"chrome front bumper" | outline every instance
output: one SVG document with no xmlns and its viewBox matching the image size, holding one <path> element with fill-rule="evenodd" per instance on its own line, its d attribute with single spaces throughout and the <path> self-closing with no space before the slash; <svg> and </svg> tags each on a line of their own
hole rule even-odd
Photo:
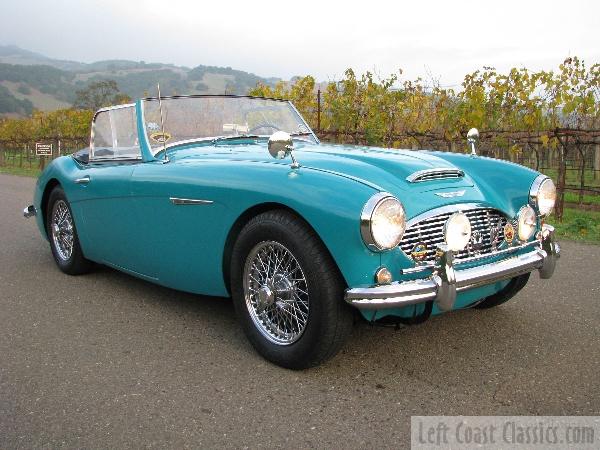
<svg viewBox="0 0 600 450">
<path fill-rule="evenodd" d="M 30 205 L 23 209 L 23 216 L 26 218 L 32 217 L 36 215 L 36 210 L 34 206 L 32 205 Z"/>
<path fill-rule="evenodd" d="M 554 227 L 545 224 L 537 240 L 515 248 L 507 249 L 502 253 L 513 253 L 519 249 L 530 248 L 529 252 L 507 258 L 496 262 L 457 271 L 453 259 L 455 254 L 440 244 L 438 251 L 439 256 L 436 263 L 432 268 L 433 272 L 430 277 L 411 281 L 395 282 L 390 284 L 351 288 L 346 291 L 345 298 L 346 302 L 360 309 L 368 309 L 373 310 L 400 307 L 422 303 L 433 300 L 440 309 L 446 311 L 452 309 L 458 292 L 513 278 L 539 269 L 540 277 L 546 279 L 552 276 L 557 260 L 560 256 L 560 246 L 554 240 Z"/>
</svg>

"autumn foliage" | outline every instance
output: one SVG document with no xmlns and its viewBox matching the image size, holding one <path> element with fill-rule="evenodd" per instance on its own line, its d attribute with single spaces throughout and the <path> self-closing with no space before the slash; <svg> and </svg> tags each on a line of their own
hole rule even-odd
<svg viewBox="0 0 600 450">
<path fill-rule="evenodd" d="M 465 76 L 460 90 L 442 88 L 436 83 L 427 84 L 422 80 L 401 80 L 401 73 L 378 79 L 370 71 L 359 77 L 349 68 L 341 80 L 332 81 L 319 88 L 322 92 L 320 129 L 373 144 L 393 147 L 420 144 L 420 138 L 434 137 L 449 143 L 456 139 L 462 139 L 469 128 L 474 127 L 491 132 L 496 131 L 541 132 L 558 128 L 597 129 L 600 124 L 600 63 L 587 68 L 585 62 L 573 57 L 565 60 L 556 71 L 543 71 L 533 72 L 526 68 L 513 68 L 507 73 L 501 73 L 489 66 Z M 290 99 L 316 129 L 317 122 L 317 85 L 313 76 L 307 76 L 292 83 L 281 82 L 273 87 L 261 85 L 250 91 L 251 95 Z M 403 136 L 403 142 L 394 142 L 393 137 Z"/>
<path fill-rule="evenodd" d="M 595 64 L 588 68 L 584 62 L 576 57 L 569 57 L 553 71 L 532 71 L 526 68 L 513 68 L 504 74 L 489 66 L 466 75 L 460 89 L 446 89 L 435 83 L 426 84 L 423 80 L 401 80 L 401 71 L 386 78 L 376 78 L 371 72 L 358 76 L 349 68 L 343 78 L 318 86 L 312 76 L 301 77 L 291 84 L 282 82 L 273 87 L 260 85 L 251 91 L 252 95 L 291 99 L 300 111 L 323 138 L 340 142 L 375 145 L 397 148 L 428 148 L 453 151 L 467 151 L 465 136 L 469 128 L 475 127 L 480 130 L 482 138 L 480 152 L 485 155 L 522 161 L 524 156 L 533 160 L 534 167 L 539 169 L 542 161 L 547 161 L 559 171 L 556 178 L 559 194 L 557 217 L 561 219 L 568 157 L 578 158 L 581 186 L 580 193 L 584 192 L 586 153 L 595 150 L 600 137 L 600 64 Z"/>
<path fill-rule="evenodd" d="M 260 84 L 250 91 L 250 95 L 290 99 L 321 137 L 333 141 L 401 148 L 429 148 L 454 151 L 467 151 L 464 137 L 469 128 L 477 127 L 481 134 L 480 152 L 485 155 L 521 161 L 524 155 L 531 159 L 535 168 L 540 168 L 541 161 L 552 161 L 559 174 L 555 177 L 559 190 L 558 216 L 562 215 L 562 203 L 568 159 L 574 154 L 580 162 L 582 193 L 586 167 L 586 152 L 594 151 L 600 139 L 600 64 L 587 65 L 577 57 L 569 57 L 553 71 L 533 71 L 526 68 L 514 68 L 505 73 L 488 66 L 467 75 L 459 89 L 445 88 L 434 82 L 426 83 L 423 79 L 405 80 L 400 71 L 387 77 L 380 77 L 368 72 L 359 76 L 351 69 L 346 70 L 342 79 L 318 84 L 311 75 L 270 86 Z M 36 112 L 29 118 L 4 119 L 0 121 L 0 144 L 4 149 L 42 140 L 62 141 L 72 148 L 86 146 L 93 111 L 84 109 L 66 109 L 46 113 Z M 90 93 L 79 106 L 93 103 L 97 98 Z"/>
</svg>

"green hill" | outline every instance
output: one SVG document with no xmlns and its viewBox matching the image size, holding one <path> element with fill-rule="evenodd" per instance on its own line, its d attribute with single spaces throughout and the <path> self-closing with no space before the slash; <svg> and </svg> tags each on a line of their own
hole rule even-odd
<svg viewBox="0 0 600 450">
<path fill-rule="evenodd" d="M 187 94 L 245 94 L 258 83 L 273 85 L 279 80 L 275 78 L 265 78 L 229 67 L 221 67 L 200 65 L 194 68 L 190 68 L 160 63 L 147 63 L 143 61 L 110 60 L 87 63 L 54 59 L 14 46 L 0 46 L 0 115 L 28 115 L 32 109 L 51 110 L 70 106 L 74 100 L 76 91 L 84 88 L 91 82 L 101 80 L 116 80 L 120 91 L 134 98 L 155 94 L 157 81 L 161 86 L 162 95 Z"/>
</svg>

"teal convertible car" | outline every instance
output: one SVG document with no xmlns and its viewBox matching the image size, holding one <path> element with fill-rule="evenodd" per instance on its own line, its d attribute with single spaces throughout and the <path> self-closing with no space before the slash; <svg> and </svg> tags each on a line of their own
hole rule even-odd
<svg viewBox="0 0 600 450">
<path fill-rule="evenodd" d="M 469 132 L 472 154 L 414 151 L 322 144 L 289 101 L 238 96 L 185 96 L 150 98 L 99 110 L 93 120 L 89 149 L 53 160 L 38 179 L 33 204 L 25 208 L 24 216 L 35 216 L 41 233 L 48 239 L 57 266 L 68 275 L 83 274 L 97 262 L 163 286 L 199 294 L 232 297 L 240 324 L 254 347 L 268 360 L 285 367 L 297 369 L 317 365 L 337 353 L 350 331 L 357 311 L 366 321 L 415 324 L 437 314 L 459 308 L 489 308 L 507 301 L 526 285 L 531 272 L 538 270 L 541 278 L 550 278 L 561 251 L 545 218 L 553 208 L 556 194 L 553 182 L 542 174 L 515 164 L 475 155 L 476 129 Z"/>
</svg>

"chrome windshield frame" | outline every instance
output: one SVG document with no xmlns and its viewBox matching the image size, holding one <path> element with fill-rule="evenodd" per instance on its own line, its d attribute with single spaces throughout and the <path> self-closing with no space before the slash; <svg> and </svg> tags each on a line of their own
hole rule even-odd
<svg viewBox="0 0 600 450">
<path fill-rule="evenodd" d="M 296 116 L 300 123 L 306 127 L 306 134 L 312 136 L 316 144 L 320 144 L 320 141 L 315 133 L 291 101 L 286 99 L 245 95 L 225 94 L 195 94 L 193 95 L 183 95 L 161 96 L 161 100 L 187 99 L 194 98 L 229 98 L 236 99 L 265 100 L 286 103 L 290 106 L 292 111 Z M 217 141 L 221 138 L 234 136 L 208 136 L 206 137 L 200 137 L 196 139 L 189 139 L 182 141 L 177 141 L 165 146 L 166 150 L 179 146 L 196 143 Z M 163 150 L 162 146 L 153 151 L 148 139 L 148 134 L 144 128 L 143 133 L 143 138 L 147 144 L 149 149 L 153 156 L 160 154 Z M 158 101 L 159 97 L 145 97 L 140 100 L 142 119 L 144 119 L 144 114 L 145 110 L 144 106 L 145 102 Z M 244 139 L 243 134 L 238 137 Z"/>
<path fill-rule="evenodd" d="M 109 112 L 115 110 L 129 108 L 135 108 L 135 103 L 127 103 L 123 104 L 100 108 L 94 114 L 92 118 L 90 131 L 89 158 L 90 162 L 94 161 L 95 162 L 106 161 L 110 159 L 115 159 L 117 158 L 112 158 L 94 157 L 94 144 L 95 126 L 97 117 L 100 113 L 105 112 Z M 141 155 L 139 158 L 125 158 L 128 159 L 141 159 Z"/>
</svg>

